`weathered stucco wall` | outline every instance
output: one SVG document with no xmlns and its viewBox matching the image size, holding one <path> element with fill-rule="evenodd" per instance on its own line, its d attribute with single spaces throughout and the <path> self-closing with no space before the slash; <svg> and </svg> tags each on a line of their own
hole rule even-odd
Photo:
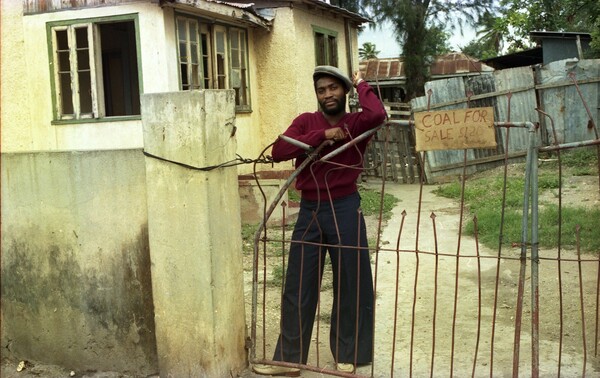
<svg viewBox="0 0 600 378">
<path fill-rule="evenodd" d="M 255 30 L 257 71 L 259 92 L 263 94 L 259 100 L 261 131 L 261 144 L 262 148 L 273 142 L 289 125 L 296 116 L 303 112 L 316 111 L 318 108 L 312 80 L 312 76 L 316 62 L 315 53 L 315 45 L 312 25 L 337 32 L 338 58 L 340 70 L 349 72 L 346 55 L 347 53 L 343 18 L 333 18 L 329 15 L 316 11 L 282 7 L 274 10 L 276 13 L 271 32 Z M 291 164 L 282 163 L 277 166 L 283 169 L 293 168 Z M 357 39 L 355 34 L 351 39 Z M 358 56 L 358 51 L 352 54 Z"/>
<path fill-rule="evenodd" d="M 141 33 L 138 41 L 141 54 L 142 86 L 144 93 L 164 92 L 177 90 L 178 86 L 176 44 L 167 41 L 175 41 L 172 8 L 161 9 L 156 2 L 138 2 L 109 7 L 99 7 L 37 14 L 22 16 L 22 1 L 2 1 L 2 11 L 2 84 L 2 129 L 1 140 L 3 152 L 111 149 L 141 148 L 143 144 L 141 120 L 111 121 L 52 125 L 52 98 L 49 63 L 47 22 L 78 19 L 85 23 L 85 19 L 130 14 L 137 14 Z"/>
<path fill-rule="evenodd" d="M 123 150 L 98 152 L 55 152 L 2 154 L 1 209 L 2 216 L 1 297 L 3 355 L 52 363 L 78 370 L 123 371 L 149 374 L 157 371 L 157 362 L 147 226 L 146 179 L 142 150 Z"/>
<path fill-rule="evenodd" d="M 142 97 L 145 149 L 150 156 L 146 158 L 148 200 L 148 224 L 156 321 L 156 335 L 161 377 L 228 377 L 246 367 L 244 295 L 241 237 L 240 202 L 237 186 L 237 172 L 235 167 L 225 167 L 207 171 L 195 169 L 214 165 L 234 158 L 236 149 L 236 138 L 231 135 L 235 122 L 234 91 L 205 90 L 146 95 Z"/>
</svg>

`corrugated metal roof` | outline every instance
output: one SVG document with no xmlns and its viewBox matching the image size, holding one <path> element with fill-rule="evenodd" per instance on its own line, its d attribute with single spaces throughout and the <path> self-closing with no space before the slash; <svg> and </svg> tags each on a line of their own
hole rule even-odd
<svg viewBox="0 0 600 378">
<path fill-rule="evenodd" d="M 432 76 L 450 76 L 468 73 L 493 72 L 494 69 L 478 60 L 461 53 L 451 53 L 445 55 L 439 56 L 431 66 L 430 71 Z M 359 67 L 366 81 L 372 81 L 377 80 L 381 81 L 405 79 L 405 75 L 402 58 L 389 58 L 385 59 L 373 59 L 360 62 Z"/>
</svg>

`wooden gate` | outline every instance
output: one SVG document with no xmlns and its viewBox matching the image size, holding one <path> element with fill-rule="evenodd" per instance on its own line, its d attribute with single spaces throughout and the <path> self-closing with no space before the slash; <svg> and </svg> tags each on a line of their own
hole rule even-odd
<svg viewBox="0 0 600 378">
<path fill-rule="evenodd" d="M 381 128 L 371 140 L 367 149 L 365 159 L 365 170 L 362 172 L 364 181 L 370 177 L 383 178 L 383 172 L 386 172 L 386 180 L 402 183 L 418 183 L 421 170 L 418 155 L 415 151 L 415 143 L 413 131 L 410 126 L 397 124 L 395 121 L 404 120 L 410 120 L 411 112 L 410 104 L 406 103 L 393 103 L 385 102 L 384 105 L 389 116 L 388 126 Z M 384 159 L 385 143 L 387 139 L 388 159 Z M 387 169 L 383 169 L 384 160 L 387 164 Z"/>
</svg>

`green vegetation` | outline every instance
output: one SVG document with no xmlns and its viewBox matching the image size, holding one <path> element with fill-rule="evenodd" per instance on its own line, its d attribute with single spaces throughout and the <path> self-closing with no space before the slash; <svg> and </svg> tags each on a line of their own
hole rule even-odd
<svg viewBox="0 0 600 378">
<path fill-rule="evenodd" d="M 473 216 L 477 216 L 478 236 L 480 242 L 491 248 L 498 248 L 502 218 L 503 188 L 504 184 L 502 175 L 486 175 L 466 180 L 464 198 L 466 208 L 471 213 L 466 217 L 465 234 L 475 235 Z M 563 247 L 574 248 L 577 242 L 577 226 L 580 230 L 580 247 L 582 252 L 600 252 L 600 238 L 597 231 L 600 227 L 600 209 L 572 205 L 568 207 L 563 205 L 562 212 L 560 243 Z M 524 177 L 513 175 L 506 181 L 506 191 L 502 245 L 507 246 L 514 242 L 520 242 L 523 206 Z M 588 175 L 597 170 L 597 161 L 595 149 L 581 149 L 561 154 L 561 160 L 563 169 L 563 190 L 566 182 L 565 177 L 582 173 Z M 558 244 L 558 204 L 540 201 L 539 212 L 539 244 L 541 248 L 555 248 Z M 555 159 L 552 163 L 543 163 L 539 169 L 538 192 L 540 196 L 546 191 L 556 192 L 560 185 L 557 169 L 558 163 Z M 436 190 L 436 194 L 450 198 L 461 199 L 461 182 L 442 185 Z M 525 168 L 520 175 L 524 176 Z M 528 236 L 532 235 L 529 229 Z"/>
<path fill-rule="evenodd" d="M 586 148 L 580 148 L 561 153 L 561 162 L 563 169 L 566 167 L 570 170 L 572 175 L 577 176 L 582 176 L 595 175 L 598 173 L 597 156 L 596 148 L 592 147 L 588 147 Z M 557 155 L 555 154 L 551 157 L 555 159 L 548 163 L 548 167 L 557 170 L 558 168 L 558 162 Z"/>
<path fill-rule="evenodd" d="M 400 200 L 389 194 L 384 194 L 382 204 L 382 197 L 379 191 L 362 187 L 358 187 L 361 198 L 362 211 L 365 216 L 379 216 L 381 206 L 383 208 L 382 213 L 383 220 L 388 220 L 391 216 L 391 211 Z M 275 256 L 280 256 L 290 246 L 287 243 L 283 244 L 281 240 L 282 236 L 280 227 L 270 227 L 268 231 L 267 252 L 270 260 Z M 244 256 L 252 256 L 254 249 L 254 236 L 260 224 L 246 224 L 242 226 L 242 247 Z M 270 266 L 270 277 L 267 285 L 274 287 L 280 286 L 284 275 L 280 259 Z M 299 193 L 291 187 L 288 191 L 288 197 L 289 201 L 299 202 L 300 198 Z M 294 224 L 289 224 L 286 228 L 286 238 L 290 239 Z M 322 290 L 331 289 L 332 284 L 325 281 L 324 280 Z M 368 242 L 370 246 L 374 246 L 377 241 L 371 237 Z M 329 259 L 325 259 L 325 264 L 330 264 Z M 246 269 L 252 269 L 247 263 Z M 262 246 L 258 247 L 262 250 Z"/>
<path fill-rule="evenodd" d="M 383 202 L 382 204 L 381 193 L 375 190 L 359 187 L 359 193 L 361 197 L 361 208 L 364 215 L 378 215 L 381 207 L 383 210 L 383 220 L 388 220 L 391 215 L 391 211 L 399 201 L 399 199 L 389 194 L 385 193 L 383 197 Z"/>
</svg>

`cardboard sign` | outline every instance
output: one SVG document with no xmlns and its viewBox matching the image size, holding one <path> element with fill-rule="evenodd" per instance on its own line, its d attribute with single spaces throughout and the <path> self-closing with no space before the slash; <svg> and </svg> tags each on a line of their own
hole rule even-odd
<svg viewBox="0 0 600 378">
<path fill-rule="evenodd" d="M 494 126 L 493 107 L 486 107 L 484 108 L 456 109 L 440 111 L 415 113 L 415 125 L 416 151 L 461 149 L 474 148 L 496 148 L 496 139 Z"/>
</svg>

